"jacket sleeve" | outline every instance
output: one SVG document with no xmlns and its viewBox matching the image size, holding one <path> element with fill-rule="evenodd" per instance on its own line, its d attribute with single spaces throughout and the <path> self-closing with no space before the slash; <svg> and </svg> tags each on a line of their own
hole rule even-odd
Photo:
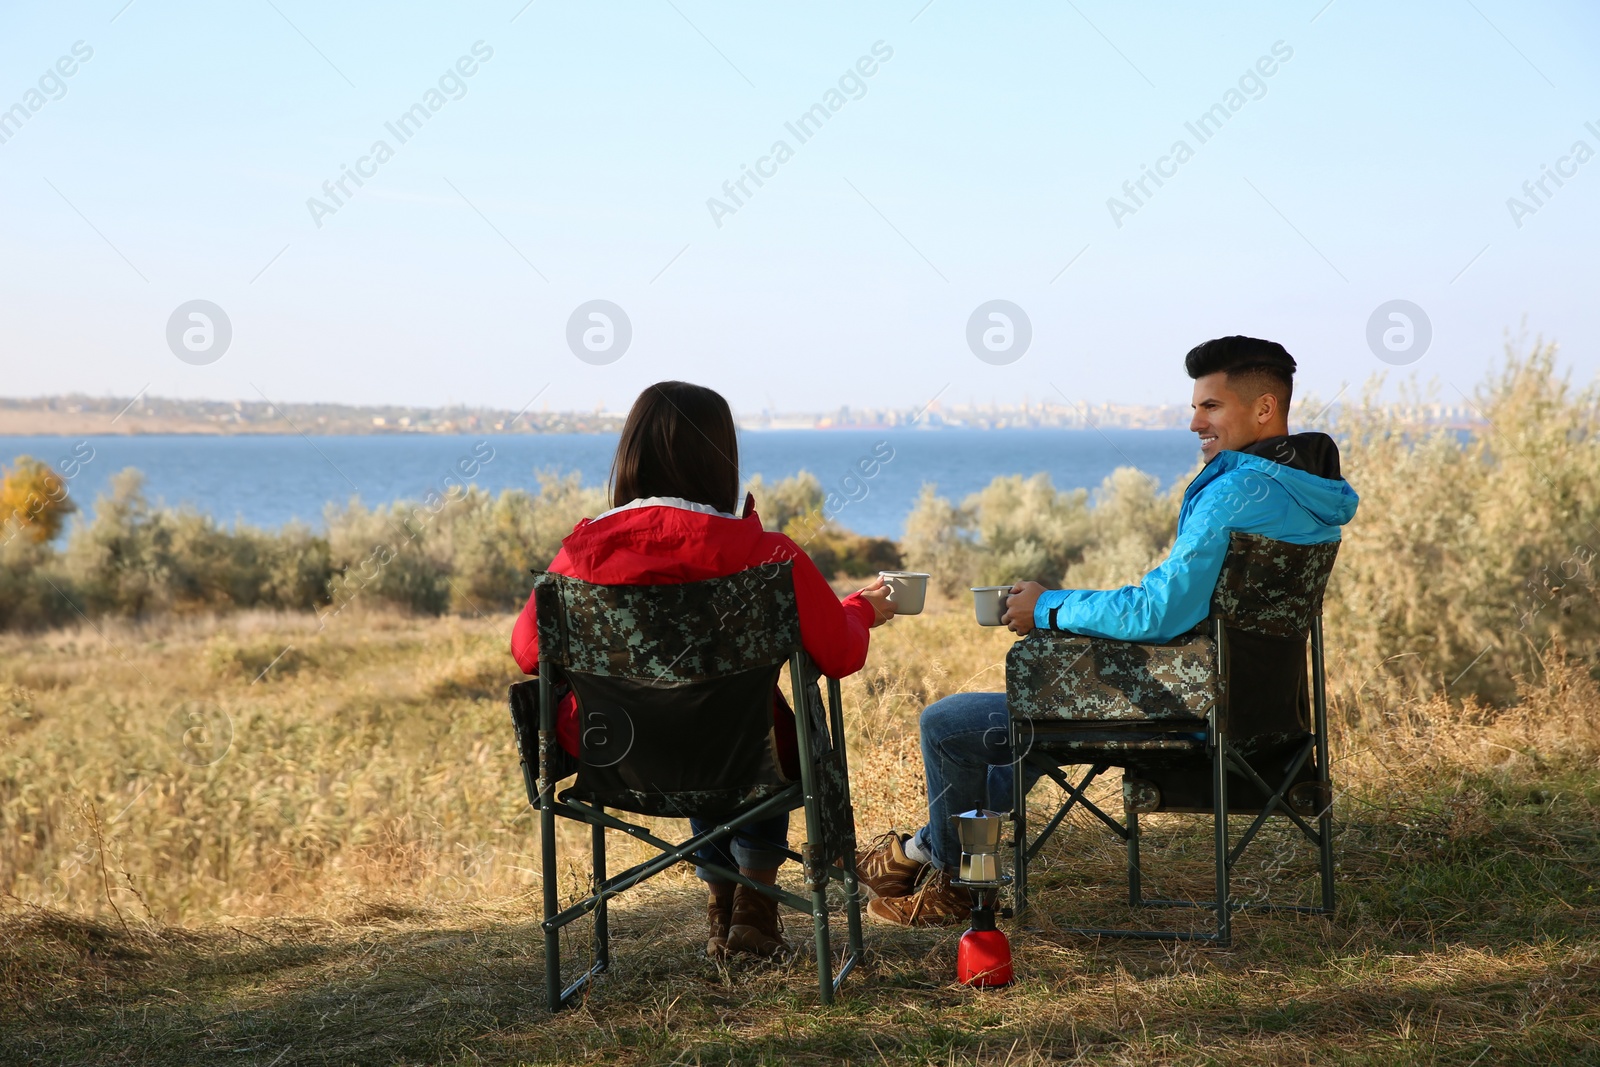
<svg viewBox="0 0 1600 1067">
<path fill-rule="evenodd" d="M 873 607 L 856 593 L 840 601 L 814 563 L 796 544 L 784 537 L 793 553 L 793 579 L 800 622 L 802 645 L 824 675 L 840 679 L 858 671 L 865 663 L 870 640 L 869 632 L 874 616 Z"/>
<path fill-rule="evenodd" d="M 1040 595 L 1034 611 L 1035 626 L 1118 640 L 1157 643 L 1169 641 L 1200 623 L 1209 614 L 1211 598 L 1228 548 L 1230 530 L 1238 527 L 1237 517 L 1242 499 L 1237 491 L 1220 491 L 1220 484 L 1197 499 L 1166 559 L 1137 584 L 1113 590 L 1050 590 Z"/>
<path fill-rule="evenodd" d="M 511 640 L 511 650 L 514 660 L 525 674 L 534 675 L 538 673 L 539 654 L 535 596 L 531 590 L 528 600 L 515 623 Z M 557 573 L 566 573 L 565 549 L 559 551 L 547 569 Z"/>
<path fill-rule="evenodd" d="M 516 621 L 511 640 L 511 652 L 518 666 L 525 674 L 536 675 L 538 671 L 538 635 L 534 594 L 530 592 L 529 599 Z"/>
</svg>

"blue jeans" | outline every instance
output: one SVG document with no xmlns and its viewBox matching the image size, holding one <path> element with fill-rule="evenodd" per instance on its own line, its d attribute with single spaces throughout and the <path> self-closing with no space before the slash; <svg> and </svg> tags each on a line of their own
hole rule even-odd
<svg viewBox="0 0 1600 1067">
<path fill-rule="evenodd" d="M 716 863 L 725 867 L 764 871 L 777 869 L 788 856 L 774 848 L 763 847 L 764 842 L 786 849 L 789 813 L 785 812 L 747 826 L 730 843 L 726 840 L 704 847 L 695 854 L 700 863 Z M 690 819 L 691 834 L 696 836 L 720 825 L 720 820 Z M 698 865 L 696 871 L 697 876 L 707 882 L 721 881 Z"/>
<path fill-rule="evenodd" d="M 1013 805 L 1013 764 L 1005 693 L 958 693 L 940 700 L 924 709 L 920 719 L 921 744 L 928 797 L 929 821 L 914 835 L 919 846 L 932 855 L 935 866 L 948 871 L 958 869 L 961 849 L 950 817 L 979 807 L 1009 813 Z M 1043 772 L 1024 767 L 1025 792 L 1031 789 Z"/>
</svg>

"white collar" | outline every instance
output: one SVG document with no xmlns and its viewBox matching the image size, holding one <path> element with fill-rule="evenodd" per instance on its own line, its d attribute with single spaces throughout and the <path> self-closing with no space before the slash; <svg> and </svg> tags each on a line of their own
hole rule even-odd
<svg viewBox="0 0 1600 1067">
<path fill-rule="evenodd" d="M 594 522 L 620 512 L 643 507 L 668 507 L 732 519 L 737 517 L 708 505 L 677 497 L 658 497 L 639 498 L 604 512 L 596 517 Z"/>
</svg>

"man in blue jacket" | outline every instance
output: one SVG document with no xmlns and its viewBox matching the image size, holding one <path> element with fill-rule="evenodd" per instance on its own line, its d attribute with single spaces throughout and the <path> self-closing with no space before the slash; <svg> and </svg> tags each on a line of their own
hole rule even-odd
<svg viewBox="0 0 1600 1067">
<path fill-rule="evenodd" d="M 1205 466 L 1187 488 L 1181 506 L 1176 540 L 1167 558 L 1138 584 L 1112 590 L 1048 590 L 1035 581 L 1014 585 L 1002 622 L 1019 635 L 1043 628 L 1134 642 L 1166 642 L 1193 628 L 1208 616 L 1211 598 L 1233 530 L 1300 544 L 1335 542 L 1356 511 L 1358 496 L 1340 476 L 1338 446 L 1324 433 L 1289 434 L 1287 421 L 1296 361 L 1279 343 L 1236 335 L 1209 341 L 1189 351 L 1184 364 L 1194 383 L 1191 428 L 1198 435 Z M 1011 754 L 1004 693 L 960 693 L 928 706 L 921 717 L 921 741 L 929 799 L 929 822 L 912 836 L 887 832 L 857 858 L 862 880 L 876 894 L 867 911 L 876 919 L 906 925 L 943 925 L 967 920 L 969 895 L 949 885 L 961 852 L 949 816 L 980 806 L 1003 811 L 1011 809 Z"/>
</svg>

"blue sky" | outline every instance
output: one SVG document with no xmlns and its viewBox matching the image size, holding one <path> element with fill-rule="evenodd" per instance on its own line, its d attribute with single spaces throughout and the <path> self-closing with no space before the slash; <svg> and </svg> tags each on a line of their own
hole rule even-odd
<svg viewBox="0 0 1600 1067">
<path fill-rule="evenodd" d="M 1507 330 L 1557 339 L 1580 380 L 1600 367 L 1594 240 L 1600 228 L 1600 158 L 1576 163 L 1575 141 L 1600 149 L 1600 86 L 1593 57 L 1600 17 L 1593 5 L 1472 0 L 1394 5 L 1353 0 L 1217 5 L 1074 3 L 714 4 L 705 0 L 423 4 L 114 1 L 7 7 L 0 39 L 0 110 L 20 103 L 79 41 L 94 54 L 31 99 L 44 102 L 0 143 L 0 355 L 5 396 L 68 392 L 442 404 L 622 408 L 649 381 L 680 376 L 720 388 L 741 411 L 999 400 L 1187 402 L 1181 354 L 1201 339 L 1237 331 L 1279 339 L 1302 361 L 1301 389 L 1327 397 L 1388 367 L 1368 348 L 1367 322 L 1379 304 L 1403 298 L 1424 309 L 1434 335 L 1426 354 L 1407 367 L 1455 401 L 1501 352 Z M 1033 326 L 1029 350 L 1004 366 L 981 361 L 967 346 L 968 317 L 993 298 L 1016 303 Z M 577 359 L 566 341 L 569 316 L 593 298 L 620 305 L 633 327 L 629 349 L 604 366 Z M 194 298 L 221 306 L 234 334 L 221 359 L 193 366 L 168 349 L 167 319 Z M 706 205 L 782 139 L 793 155 L 720 219 Z M 317 220 L 307 202 L 384 140 L 394 155 Z M 1118 219 L 1107 204 L 1182 139 L 1194 154 Z M 444 79 L 439 108 L 403 145 L 386 127 Z M 842 106 L 803 144 L 785 126 L 840 85 Z M 1186 127 L 1241 82 L 1240 105 L 1203 145 Z M 1531 203 L 1521 187 L 1558 164 L 1570 175 Z M 1537 209 L 1512 219 L 1511 196 Z"/>
</svg>

